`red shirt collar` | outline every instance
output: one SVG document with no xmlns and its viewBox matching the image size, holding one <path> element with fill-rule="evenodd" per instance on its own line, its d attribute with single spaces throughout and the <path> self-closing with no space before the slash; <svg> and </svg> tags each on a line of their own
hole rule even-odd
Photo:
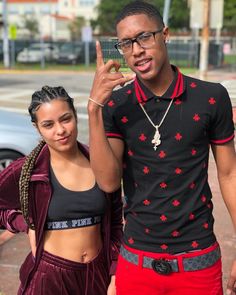
<svg viewBox="0 0 236 295">
<path fill-rule="evenodd" d="M 160 97 L 160 98 L 165 99 L 174 99 L 180 96 L 185 90 L 184 80 L 182 74 L 177 67 L 173 66 L 172 67 L 174 74 L 174 78 L 166 92 L 161 96 Z M 151 92 L 137 77 L 134 81 L 134 88 L 136 96 L 136 102 L 139 103 L 144 103 L 148 100 L 156 96 L 156 95 Z"/>
</svg>

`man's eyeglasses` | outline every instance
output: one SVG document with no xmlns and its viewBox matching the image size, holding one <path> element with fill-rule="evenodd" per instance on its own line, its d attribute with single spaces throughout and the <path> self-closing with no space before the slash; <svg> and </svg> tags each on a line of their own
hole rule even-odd
<svg viewBox="0 0 236 295">
<path fill-rule="evenodd" d="M 114 45 L 121 55 L 128 53 L 131 51 L 132 51 L 134 41 L 135 42 L 137 42 L 142 48 L 147 49 L 154 45 L 155 41 L 155 35 L 163 31 L 163 28 L 153 32 L 145 32 L 141 34 L 136 37 L 131 39 L 127 39 L 119 42 Z"/>
</svg>

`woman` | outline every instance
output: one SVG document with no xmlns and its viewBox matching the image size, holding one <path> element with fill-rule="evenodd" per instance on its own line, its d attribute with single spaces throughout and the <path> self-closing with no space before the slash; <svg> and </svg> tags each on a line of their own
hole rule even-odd
<svg viewBox="0 0 236 295">
<path fill-rule="evenodd" d="M 120 190 L 112 194 L 106 194 L 99 189 L 89 163 L 88 152 L 85 146 L 77 142 L 77 118 L 72 99 L 62 87 L 52 87 L 44 86 L 42 90 L 34 93 L 29 108 L 31 119 L 43 140 L 31 153 L 28 157 L 17 160 L 5 169 L 0 176 L 0 226 L 14 233 L 21 232 L 28 232 L 32 250 L 21 267 L 20 272 L 21 283 L 18 294 L 35 295 L 96 295 L 115 294 L 114 275 L 122 231 L 121 201 Z"/>
</svg>

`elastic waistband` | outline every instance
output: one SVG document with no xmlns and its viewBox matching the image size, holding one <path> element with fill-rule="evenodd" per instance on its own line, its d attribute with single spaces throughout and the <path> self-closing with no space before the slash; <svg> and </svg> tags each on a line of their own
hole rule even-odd
<svg viewBox="0 0 236 295">
<path fill-rule="evenodd" d="M 54 266 L 55 266 L 59 267 L 63 269 L 74 270 L 85 269 L 90 265 L 94 264 L 95 263 L 99 263 L 102 261 L 103 257 L 103 247 L 99 252 L 97 256 L 89 262 L 87 263 L 83 263 L 72 261 L 50 253 L 44 250 L 42 254 L 42 261 L 44 261 Z"/>
<path fill-rule="evenodd" d="M 152 269 L 158 273 L 165 275 L 169 274 L 173 272 L 193 271 L 200 270 L 207 268 L 213 265 L 220 259 L 221 255 L 220 248 L 217 242 L 215 244 L 205 249 L 192 252 L 170 255 L 172 254 L 155 253 L 143 252 L 139 250 L 135 250 L 128 248 L 125 246 L 121 246 L 120 254 L 123 258 L 129 262 L 141 267 L 146 268 Z"/>
<path fill-rule="evenodd" d="M 73 228 L 84 227 L 94 225 L 101 223 L 102 219 L 102 217 L 100 214 L 99 216 L 89 217 L 78 219 L 67 220 L 61 221 L 49 221 L 45 223 L 45 225 L 44 229 L 47 230 L 54 230 L 69 229 Z"/>
</svg>

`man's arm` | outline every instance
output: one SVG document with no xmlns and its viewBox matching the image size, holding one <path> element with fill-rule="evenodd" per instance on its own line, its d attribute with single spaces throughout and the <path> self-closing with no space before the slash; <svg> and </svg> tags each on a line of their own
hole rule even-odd
<svg viewBox="0 0 236 295">
<path fill-rule="evenodd" d="M 224 201 L 232 219 L 235 228 L 236 230 L 236 157 L 234 145 L 234 141 L 229 141 L 231 142 L 221 145 L 212 145 L 212 149 L 213 153 L 216 163 L 219 183 L 222 194 Z"/>
<path fill-rule="evenodd" d="M 122 160 L 124 148 L 124 144 L 122 140 L 118 139 L 113 139 L 107 140 L 105 133 L 102 114 L 102 107 L 110 97 L 114 88 L 119 85 L 123 85 L 127 82 L 133 79 L 133 75 L 126 75 L 125 78 L 119 70 L 120 65 L 117 61 L 109 60 L 105 65 L 103 58 L 101 47 L 99 42 L 96 42 L 97 66 L 88 104 L 89 126 L 89 136 L 90 158 L 91 166 L 94 172 L 96 180 L 100 188 L 106 192 L 112 192 L 119 188 L 122 175 Z"/>
<path fill-rule="evenodd" d="M 223 145 L 212 145 L 212 149 L 216 163 L 219 183 L 223 198 L 232 220 L 236 230 L 236 157 L 234 143 L 235 142 L 231 141 Z M 236 295 L 236 258 L 233 263 L 228 281 L 227 288 L 227 295 Z"/>
<path fill-rule="evenodd" d="M 90 156 L 90 160 L 91 166 L 95 175 L 96 180 L 99 186 L 103 191 L 108 192 L 112 192 L 119 188 L 121 184 L 122 170 L 122 161 L 124 148 L 124 144 L 122 140 L 118 139 L 110 139 L 108 140 L 105 133 L 102 115 L 102 109 L 96 105 L 88 104 L 89 122 L 89 138 Z"/>
</svg>

